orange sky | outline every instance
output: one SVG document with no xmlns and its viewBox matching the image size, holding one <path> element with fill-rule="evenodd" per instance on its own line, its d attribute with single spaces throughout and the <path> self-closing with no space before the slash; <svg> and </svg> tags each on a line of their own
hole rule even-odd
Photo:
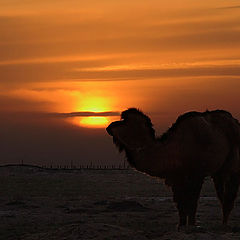
<svg viewBox="0 0 240 240">
<path fill-rule="evenodd" d="M 129 107 L 138 107 L 150 115 L 158 131 L 163 131 L 173 122 L 180 113 L 192 110 L 204 111 L 218 108 L 228 110 L 240 119 L 238 103 L 240 102 L 239 90 L 240 84 L 240 1 L 224 0 L 195 1 L 191 0 L 175 0 L 169 1 L 151 0 L 147 1 L 139 0 L 126 1 L 98 0 L 81 1 L 77 0 L 48 1 L 24 0 L 0 0 L 0 112 L 5 116 L 14 114 L 16 122 L 23 113 L 64 113 L 79 112 L 79 117 L 60 118 L 54 115 L 57 121 L 67 125 L 77 125 L 80 132 L 82 128 L 104 128 L 109 122 L 118 118 L 118 113 Z M 109 116 L 91 116 L 91 112 L 106 112 L 110 112 Z M 30 117 L 23 117 L 21 122 L 30 121 Z"/>
</svg>

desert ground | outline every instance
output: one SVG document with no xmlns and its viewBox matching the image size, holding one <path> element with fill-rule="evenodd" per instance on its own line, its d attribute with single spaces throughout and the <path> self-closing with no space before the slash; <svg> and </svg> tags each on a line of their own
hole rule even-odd
<svg viewBox="0 0 240 240">
<path fill-rule="evenodd" d="M 210 178 L 206 178 L 200 197 L 197 217 L 200 228 L 194 231 L 176 232 L 177 218 L 177 211 L 172 200 L 172 194 L 170 189 L 164 185 L 162 181 L 132 170 L 49 170 L 28 166 L 6 166 L 0 168 L 0 240 L 75 240 L 80 239 L 115 240 L 146 240 L 199 239 L 203 240 L 216 239 L 240 239 L 240 198 L 238 198 L 229 223 L 230 227 L 226 229 L 221 228 L 221 210 Z"/>
</svg>

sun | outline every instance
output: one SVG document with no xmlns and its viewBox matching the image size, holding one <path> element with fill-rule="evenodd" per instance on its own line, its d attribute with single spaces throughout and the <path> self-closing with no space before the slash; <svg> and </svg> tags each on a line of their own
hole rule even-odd
<svg viewBox="0 0 240 240">
<path fill-rule="evenodd" d="M 77 109 L 80 111 L 98 112 L 100 112 L 111 111 L 110 104 L 108 100 L 106 98 L 102 97 L 96 97 L 90 96 L 92 97 L 88 97 L 84 98 L 84 100 L 80 102 L 78 107 L 77 105 Z"/>
<path fill-rule="evenodd" d="M 95 114 L 98 113 L 104 112 L 111 111 L 110 104 L 110 103 L 106 98 L 102 97 L 88 96 L 78 103 L 76 107 L 76 111 L 83 112 L 87 112 L 91 115 L 91 112 Z M 82 117 L 77 117 L 73 119 L 73 123 L 78 125 L 82 127 L 91 128 L 103 128 L 107 126 L 111 121 L 110 117 L 105 116 L 86 116 Z"/>
<path fill-rule="evenodd" d="M 107 126 L 110 122 L 109 118 L 105 117 L 99 117 L 93 116 L 95 117 L 85 117 L 81 118 L 79 124 L 84 127 L 93 128 L 102 128 Z"/>
</svg>

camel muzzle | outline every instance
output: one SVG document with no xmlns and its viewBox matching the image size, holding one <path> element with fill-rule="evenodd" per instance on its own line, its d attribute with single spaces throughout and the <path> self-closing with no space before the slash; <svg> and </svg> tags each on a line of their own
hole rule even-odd
<svg viewBox="0 0 240 240">
<path fill-rule="evenodd" d="M 111 123 L 106 129 L 107 133 L 112 136 L 111 125 Z"/>
<path fill-rule="evenodd" d="M 106 131 L 107 131 L 109 135 L 113 136 L 113 128 L 118 128 L 116 127 L 122 126 L 123 122 L 124 121 L 114 121 L 116 122 L 112 122 L 106 129 Z"/>
</svg>

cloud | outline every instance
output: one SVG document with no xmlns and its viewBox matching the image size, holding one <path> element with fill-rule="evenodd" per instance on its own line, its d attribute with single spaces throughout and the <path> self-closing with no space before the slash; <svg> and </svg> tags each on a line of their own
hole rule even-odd
<svg viewBox="0 0 240 240">
<path fill-rule="evenodd" d="M 229 6 L 217 8 L 218 9 L 236 9 L 240 8 L 240 5 L 236 5 L 234 6 Z"/>
<path fill-rule="evenodd" d="M 81 81 L 80 77 L 81 78 L 88 79 L 92 79 L 99 80 L 97 79 L 113 80 L 120 81 L 124 79 L 133 80 L 137 79 L 141 80 L 142 79 L 165 78 L 174 78 L 189 77 L 212 76 L 229 76 L 240 77 L 240 71 L 239 64 L 234 65 L 223 65 L 215 66 L 217 65 L 207 66 L 202 66 L 171 68 L 165 68 L 133 69 L 125 69 L 117 70 L 115 69 L 106 71 L 105 69 L 101 71 L 99 70 L 93 71 L 79 72 L 73 73 L 71 77 L 79 77 L 79 81 Z"/>
<path fill-rule="evenodd" d="M 97 61 L 110 60 L 117 59 L 131 55 L 132 54 L 126 54 L 120 53 L 118 54 L 111 54 L 91 55 L 84 55 L 86 56 L 81 55 L 63 56 L 44 57 L 34 58 L 25 58 L 21 59 L 9 60 L 0 61 L 0 66 L 11 65 L 29 65 L 40 64 L 69 63 L 73 62 L 84 63 L 91 63 Z"/>
<path fill-rule="evenodd" d="M 211 63 L 213 64 L 185 66 L 175 66 L 171 67 L 152 66 L 146 67 L 142 66 L 134 68 L 124 68 L 115 69 L 113 65 L 113 69 L 101 67 L 91 68 L 91 72 L 89 67 L 85 68 L 78 68 L 78 66 L 70 70 L 61 65 L 47 66 L 32 66 L 26 67 L 20 66 L 0 68 L 0 73 L 1 77 L 0 81 L 3 86 L 10 87 L 19 86 L 19 83 L 23 84 L 41 82 L 53 82 L 73 82 L 77 83 L 86 82 L 98 82 L 119 81 L 123 81 L 153 79 L 190 77 L 215 76 L 227 76 L 240 77 L 240 64 L 230 63 L 226 62 L 225 64 Z M 54 86 L 54 90 L 60 88 L 61 87 Z M 68 85 L 65 89 L 69 89 Z"/>
<path fill-rule="evenodd" d="M 2 117 L 4 111 L 5 112 L 9 113 L 10 112 L 21 112 L 21 114 L 24 112 L 33 112 L 31 111 L 36 109 L 40 112 L 45 110 L 43 109 L 49 109 L 47 108 L 52 107 L 52 103 L 44 99 L 40 100 L 22 98 L 15 95 L 10 95 L 8 91 L 3 92 L 6 93 L 3 95 L 0 90 L 0 117 Z"/>
<path fill-rule="evenodd" d="M 63 113 L 53 112 L 33 111 L 28 110 L 18 111 L 15 108 L 15 111 L 9 111 L 12 109 L 0 109 L 1 117 L 8 116 L 14 117 L 14 118 L 18 117 L 32 119 L 39 118 L 43 119 L 41 118 L 65 118 L 84 117 L 105 117 L 120 116 L 120 112 L 115 111 L 97 112 L 92 112 L 86 111 Z"/>
<path fill-rule="evenodd" d="M 62 113 L 50 113 L 47 115 L 51 116 L 67 118 L 70 117 L 81 117 L 98 116 L 119 116 L 120 114 L 120 112 L 109 111 L 105 112 L 95 112 L 81 111 L 83 112 L 78 112 Z"/>
</svg>

